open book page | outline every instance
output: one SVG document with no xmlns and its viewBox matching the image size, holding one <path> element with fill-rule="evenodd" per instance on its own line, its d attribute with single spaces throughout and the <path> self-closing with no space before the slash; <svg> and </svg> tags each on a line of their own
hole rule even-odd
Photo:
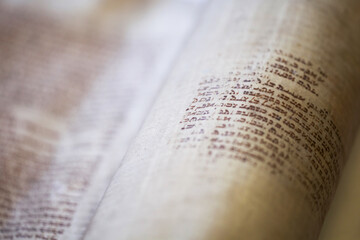
<svg viewBox="0 0 360 240">
<path fill-rule="evenodd" d="M 110 178 L 121 161 L 129 142 L 137 131 L 173 60 L 196 21 L 202 2 L 180 1 L 127 1 L 113 2 L 97 1 L 79 1 L 87 4 L 68 9 L 65 0 L 64 9 L 52 6 L 57 1 L 51 1 L 37 8 L 26 8 L 17 1 L 3 1 L 0 10 L 0 50 L 1 54 L 0 75 L 0 147 L 0 239 L 79 239 L 109 182 Z"/>
<path fill-rule="evenodd" d="M 341 175 L 341 179 L 333 201 L 325 220 L 320 236 L 319 240 L 356 240 L 360 239 L 360 209 L 359 205 L 360 199 L 360 189 L 359 185 L 360 181 L 360 132 L 358 131 L 351 155 Z"/>
<path fill-rule="evenodd" d="M 277 239 L 316 239 L 337 184 L 339 175 L 349 151 L 358 121 L 360 78 L 359 67 L 360 39 L 358 10 L 360 6 L 358 1 L 317 0 L 313 1 L 281 0 L 270 1 L 264 0 L 212 1 L 198 29 L 181 56 L 137 137 L 116 174 L 85 236 L 85 240 L 106 239 L 207 239 Z"/>
</svg>

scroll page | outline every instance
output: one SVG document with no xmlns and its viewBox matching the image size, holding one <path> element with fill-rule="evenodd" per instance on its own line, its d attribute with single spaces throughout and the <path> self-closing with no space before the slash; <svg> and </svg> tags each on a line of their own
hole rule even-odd
<svg viewBox="0 0 360 240">
<path fill-rule="evenodd" d="M 108 189 L 87 233 L 85 240 L 106 239 L 176 239 L 180 240 L 256 239 L 317 239 L 326 212 L 335 190 L 339 175 L 349 151 L 358 120 L 360 82 L 359 78 L 360 34 L 359 1 L 320 0 L 314 1 L 277 0 L 273 1 L 259 0 L 213 1 L 194 36 L 182 54 L 156 103 Z"/>
<path fill-rule="evenodd" d="M 359 173 L 360 169 L 360 132 L 359 129 L 349 158 L 344 169 L 341 174 L 341 178 L 336 193 L 324 222 L 319 239 L 320 240 L 356 240 L 360 239 L 360 231 L 359 227 L 360 221 L 360 210 L 359 206 L 360 198 L 360 189 L 359 187 L 360 177 Z"/>
<path fill-rule="evenodd" d="M 77 1 L 72 5 L 67 1 L 49 1 L 40 6 L 24 8 L 20 1 L 3 1 L 0 11 L 0 110 L 0 239 L 79 239 L 121 159 L 130 141 L 138 129 L 148 108 L 177 52 L 195 23 L 201 3 L 177 1 L 168 2 L 158 1 Z"/>
</svg>

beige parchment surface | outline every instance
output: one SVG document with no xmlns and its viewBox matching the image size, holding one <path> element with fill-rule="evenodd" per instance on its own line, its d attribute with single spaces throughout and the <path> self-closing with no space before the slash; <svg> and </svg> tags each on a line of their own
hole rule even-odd
<svg viewBox="0 0 360 240">
<path fill-rule="evenodd" d="M 358 1 L 261 1 L 235 1 L 213 1 L 196 32 L 174 68 L 140 132 L 109 187 L 84 239 L 198 239 L 249 239 L 260 240 L 317 239 L 325 216 L 336 188 L 340 172 L 349 153 L 358 122 L 359 96 L 359 31 Z"/>
</svg>

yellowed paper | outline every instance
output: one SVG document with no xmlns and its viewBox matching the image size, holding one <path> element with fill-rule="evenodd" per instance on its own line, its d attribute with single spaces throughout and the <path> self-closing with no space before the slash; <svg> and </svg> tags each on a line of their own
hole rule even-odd
<svg viewBox="0 0 360 240">
<path fill-rule="evenodd" d="M 304 1 L 285 0 L 267 1 L 263 0 L 247 1 L 213 1 L 194 36 L 180 58 L 135 141 L 114 178 L 85 236 L 85 240 L 106 239 L 207 239 L 267 239 L 305 239 L 317 239 L 325 215 L 336 188 L 340 172 L 348 155 L 358 122 L 359 96 L 360 84 L 359 80 L 360 33 L 359 2 L 330 0 Z"/>
<path fill-rule="evenodd" d="M 360 169 L 360 134 L 358 133 L 350 157 L 341 175 L 341 179 L 333 201 L 332 202 L 320 234 L 319 240 L 335 240 L 339 239 L 344 240 L 356 240 L 360 238 L 360 231 L 359 227 L 360 221 L 360 210 L 359 206 L 360 198 L 360 189 L 359 187 L 360 177 L 359 173 Z"/>
</svg>

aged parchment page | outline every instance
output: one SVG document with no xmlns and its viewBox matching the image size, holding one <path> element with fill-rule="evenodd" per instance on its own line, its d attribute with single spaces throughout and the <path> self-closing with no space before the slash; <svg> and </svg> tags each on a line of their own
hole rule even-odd
<svg viewBox="0 0 360 240">
<path fill-rule="evenodd" d="M 360 200 L 360 185 L 359 187 L 360 179 L 360 132 L 359 130 L 348 161 L 342 173 L 338 188 L 322 228 L 319 240 L 356 240 L 360 239 L 360 208 L 359 204 Z"/>
<path fill-rule="evenodd" d="M 85 237 L 86 240 L 107 239 L 146 239 L 211 240 L 220 239 L 309 240 L 317 238 L 341 171 L 349 151 L 358 121 L 360 78 L 359 68 L 360 34 L 359 1 L 318 0 L 314 1 L 298 0 L 231 0 L 227 1 L 213 1 L 194 36 L 170 75 L 168 81 L 107 191 Z"/>
<path fill-rule="evenodd" d="M 33 6 L 42 1 L 5 1 L 1 3 L 0 14 L 0 199 L 0 239 L 79 239 L 99 202 L 130 141 L 138 129 L 169 68 L 196 21 L 202 2 L 177 0 L 171 1 L 71 1 L 49 1 Z"/>
</svg>

